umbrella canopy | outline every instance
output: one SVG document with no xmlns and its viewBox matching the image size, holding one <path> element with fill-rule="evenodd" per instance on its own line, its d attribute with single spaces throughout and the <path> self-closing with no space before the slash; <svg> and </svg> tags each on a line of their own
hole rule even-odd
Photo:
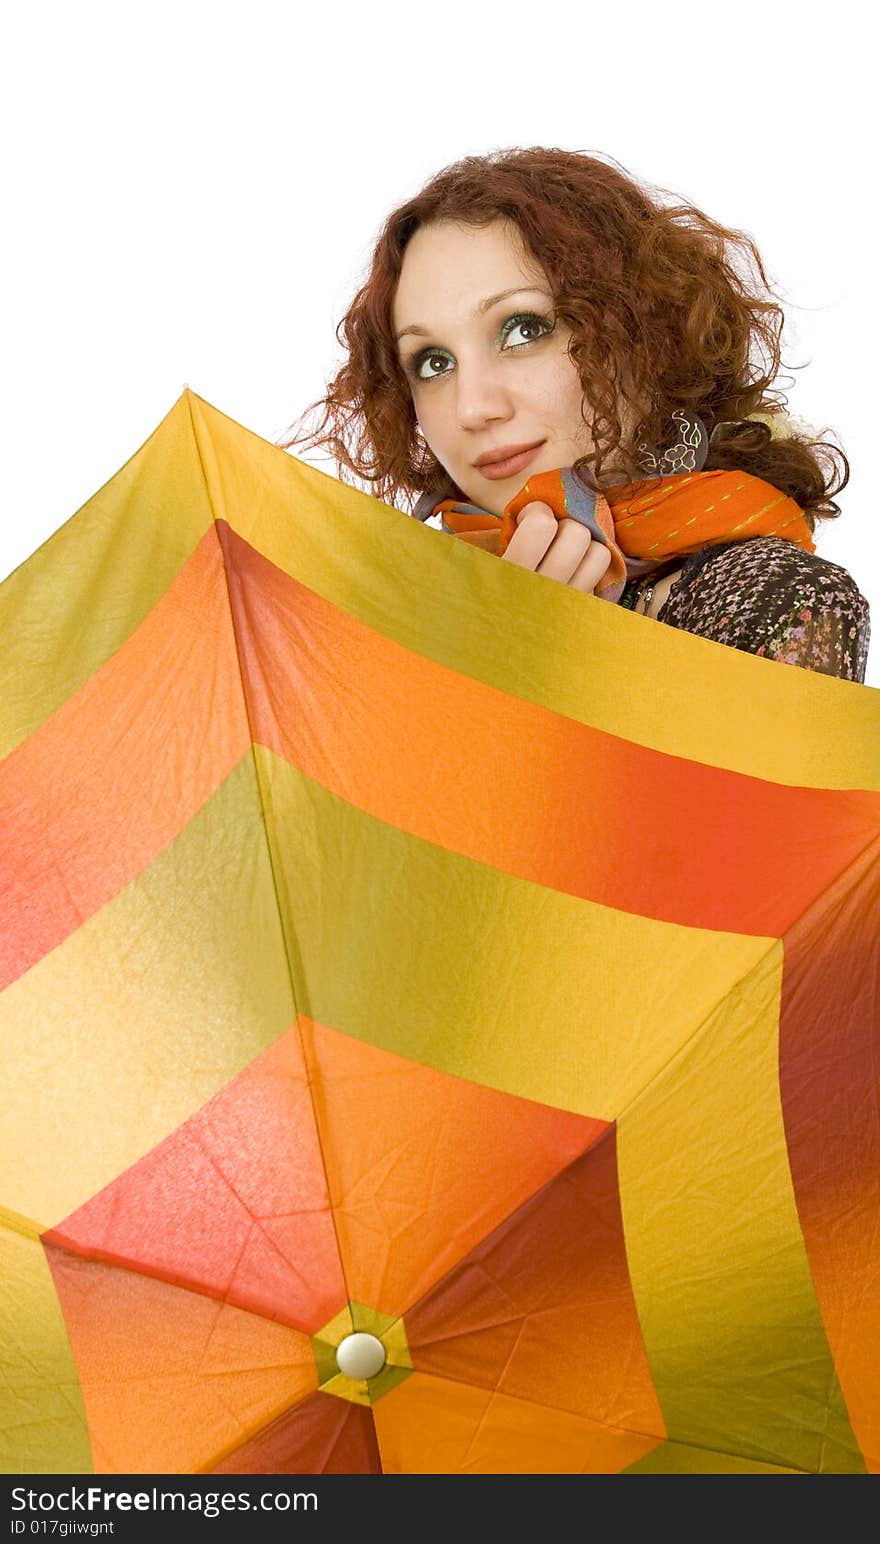
<svg viewBox="0 0 880 1544">
<path fill-rule="evenodd" d="M 4 1473 L 859 1472 L 880 1470 L 880 1133 L 877 1122 L 880 853 L 880 694 L 870 688 L 745 655 L 645 619 L 459 543 L 278 450 L 188 391 L 118 474 L 0 587 L 2 641 L 0 1016 L 10 1069 L 0 1131 Z"/>
</svg>

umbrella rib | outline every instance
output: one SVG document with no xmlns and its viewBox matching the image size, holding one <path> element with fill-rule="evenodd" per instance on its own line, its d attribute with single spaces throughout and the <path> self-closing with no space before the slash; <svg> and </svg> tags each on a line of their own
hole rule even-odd
<svg viewBox="0 0 880 1544">
<path fill-rule="evenodd" d="M 656 1083 L 681 1054 L 702 1034 L 713 1015 L 765 962 L 779 944 L 783 944 L 786 935 L 809 911 L 826 892 L 824 890 L 820 895 L 814 896 L 801 911 L 787 923 L 784 933 L 772 939 L 766 949 L 725 992 L 724 996 L 717 1001 L 688 1036 L 676 1046 L 667 1059 L 651 1076 L 616 1115 L 614 1123 L 619 1123 L 622 1117 L 630 1112 L 650 1086 Z M 875 833 L 863 849 L 837 874 L 830 884 L 837 885 L 847 872 L 862 860 L 874 845 L 880 853 L 880 835 Z"/>
<path fill-rule="evenodd" d="M 33 1220 L 8 1208 L 0 1205 L 0 1226 L 4 1226 L 9 1230 L 34 1241 L 40 1241 L 42 1234 L 48 1230 Z"/>
<path fill-rule="evenodd" d="M 111 1376 L 89 1379 L 89 1388 L 115 1388 L 121 1383 L 134 1386 L 175 1381 L 183 1382 L 190 1381 L 197 1377 L 199 1381 L 210 1381 L 216 1379 L 228 1379 L 237 1375 L 246 1376 L 255 1369 L 243 1368 L 231 1371 L 229 1369 L 205 1370 L 200 1366 L 194 1371 L 153 1372 L 148 1375 L 133 1375 L 129 1377 Z M 282 1363 L 261 1362 L 257 1370 L 261 1372 L 284 1372 L 297 1364 L 282 1360 Z M 219 1309 L 225 1306 L 220 1300 L 215 1300 Z M 308 1394 L 316 1392 L 312 1388 Z M 279 1408 L 287 1408 L 286 1404 Z"/>
<path fill-rule="evenodd" d="M 713 1016 L 724 1004 L 767 960 L 782 941 L 780 937 L 773 937 L 766 950 L 743 972 L 742 976 L 725 989 L 724 995 L 716 1001 L 690 1033 L 676 1045 L 667 1058 L 647 1079 L 615 1116 L 615 1124 L 619 1125 L 622 1118 L 630 1113 L 649 1088 L 656 1084 L 683 1053 L 702 1035 Z"/>
<path fill-rule="evenodd" d="M 232 601 L 224 547 L 218 533 L 215 495 L 202 451 L 198 427 L 190 400 L 188 406 L 194 442 L 212 513 L 220 551 L 243 703 L 250 741 L 250 749 L 266 844 L 276 909 L 284 950 L 296 1031 L 303 1059 L 311 1108 L 338 1258 L 347 1301 L 350 1296 L 330 1186 L 329 1176 L 313 1092 L 312 1072 L 300 1022 L 300 1013 L 287 938 L 263 790 L 256 755 L 256 745 L 243 669 L 235 611 Z"/>
<path fill-rule="evenodd" d="M 147 1260 L 128 1258 L 120 1254 L 82 1245 L 75 1239 L 62 1238 L 52 1241 L 54 1248 L 89 1261 L 156 1281 L 180 1291 L 193 1293 L 214 1303 L 219 1308 L 231 1306 L 254 1317 L 275 1323 L 286 1323 L 255 1307 L 230 1301 L 228 1294 L 231 1283 L 224 1284 L 222 1297 L 217 1295 L 217 1291 L 197 1280 L 169 1273 L 167 1267 L 153 1264 Z M 301 1273 L 277 1247 L 267 1235 L 262 1233 L 266 1243 L 301 1280 L 305 1280 Z M 251 1217 L 250 1228 L 236 1262 L 236 1267 L 250 1238 L 259 1226 L 259 1221 Z M 310 1333 L 293 1325 L 287 1326 L 303 1334 Z"/>
</svg>

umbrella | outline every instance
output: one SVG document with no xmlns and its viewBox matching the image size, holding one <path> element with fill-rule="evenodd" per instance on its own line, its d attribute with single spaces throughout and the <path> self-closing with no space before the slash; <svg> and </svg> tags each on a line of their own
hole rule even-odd
<svg viewBox="0 0 880 1544">
<path fill-rule="evenodd" d="M 0 1012 L 9 1066 L 0 1148 L 4 1473 L 876 1472 L 880 1465 L 880 1140 L 876 1115 L 880 852 L 880 695 L 873 689 L 743 654 L 663 626 L 462 544 L 273 447 L 187 389 L 135 456 L 0 587 L 2 659 Z"/>
</svg>

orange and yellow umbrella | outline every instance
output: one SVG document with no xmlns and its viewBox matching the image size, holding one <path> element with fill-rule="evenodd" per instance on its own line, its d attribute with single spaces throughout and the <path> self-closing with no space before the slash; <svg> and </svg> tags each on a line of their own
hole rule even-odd
<svg viewBox="0 0 880 1544">
<path fill-rule="evenodd" d="M 12 1473 L 880 1472 L 880 1131 L 877 1120 L 880 851 L 880 695 L 873 689 L 746 655 L 658 624 L 457 542 L 278 450 L 187 390 L 134 457 L 0 587 L 2 658 L 0 1011 L 8 1072 L 0 1135 L 2 1470 Z"/>
</svg>

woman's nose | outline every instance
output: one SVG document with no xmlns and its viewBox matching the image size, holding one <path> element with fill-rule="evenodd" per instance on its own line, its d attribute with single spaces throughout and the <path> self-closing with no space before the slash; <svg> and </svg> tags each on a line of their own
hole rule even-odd
<svg viewBox="0 0 880 1544">
<path fill-rule="evenodd" d="M 513 405 L 508 387 L 502 378 L 498 366 L 492 362 L 471 362 L 462 364 L 460 360 L 456 369 L 457 382 L 457 409 L 459 422 L 462 428 L 475 429 L 492 420 L 503 420 L 513 415 Z"/>
</svg>

